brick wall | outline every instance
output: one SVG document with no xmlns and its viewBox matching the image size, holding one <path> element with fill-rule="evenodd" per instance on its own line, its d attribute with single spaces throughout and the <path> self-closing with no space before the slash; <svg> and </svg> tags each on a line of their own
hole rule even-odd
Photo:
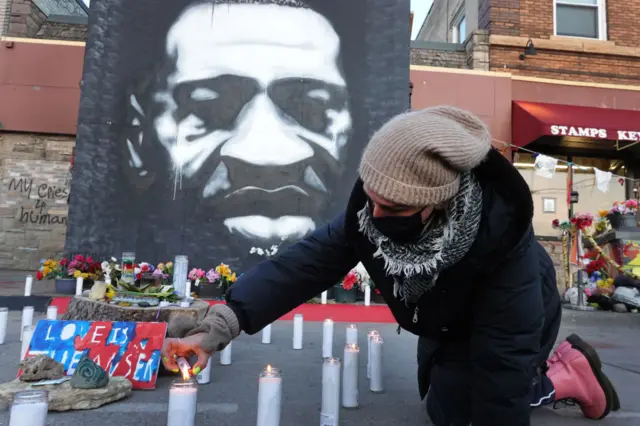
<svg viewBox="0 0 640 426">
<path fill-rule="evenodd" d="M 7 32 L 7 36 L 16 37 L 35 37 L 42 25 L 46 20 L 46 15 L 30 0 L 10 0 L 12 1 Z"/>
<path fill-rule="evenodd" d="M 87 25 L 65 22 L 58 22 L 54 20 L 47 20 L 47 16 L 30 0 L 0 0 L 10 7 L 9 18 L 5 36 L 13 37 L 20 37 L 78 41 L 85 41 L 87 34 Z M 2 8 L 2 3 L 0 3 L 0 8 Z"/>
<path fill-rule="evenodd" d="M 74 143 L 73 137 L 10 133 L 0 133 L 0 268 L 15 269 L 32 269 L 36 267 L 40 259 L 62 253 L 64 246 L 68 207 L 67 203 L 69 163 Z"/>
<path fill-rule="evenodd" d="M 508 71 L 516 74 L 536 77 L 589 82 L 640 85 L 640 28 L 635 21 L 640 14 L 640 2 L 625 2 L 621 0 L 607 0 L 607 19 L 608 39 L 605 41 L 554 36 L 553 1 L 517 0 L 481 0 L 479 7 L 480 28 L 486 28 L 490 33 L 490 69 L 497 71 Z M 533 40 L 538 55 L 519 59 L 529 38 Z"/>
</svg>

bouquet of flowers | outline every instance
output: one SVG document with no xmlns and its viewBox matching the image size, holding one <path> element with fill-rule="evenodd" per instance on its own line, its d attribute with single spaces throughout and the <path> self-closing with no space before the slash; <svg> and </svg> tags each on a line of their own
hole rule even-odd
<svg viewBox="0 0 640 426">
<path fill-rule="evenodd" d="M 202 281 L 203 278 L 205 278 L 206 273 L 203 269 L 193 268 L 188 274 L 188 279 L 194 282 L 198 280 Z"/>
<path fill-rule="evenodd" d="M 609 211 L 609 214 L 634 215 L 637 213 L 638 207 L 638 201 L 629 199 L 624 201 L 618 201 L 614 202 L 612 207 Z"/>
<path fill-rule="evenodd" d="M 171 285 L 173 278 L 173 262 L 167 262 L 165 263 L 159 263 L 155 268 L 152 273 L 153 278 L 161 281 L 162 284 L 167 285 Z"/>
<path fill-rule="evenodd" d="M 67 267 L 69 274 L 75 278 L 81 277 L 85 279 L 89 279 L 94 280 L 102 274 L 102 269 L 100 263 L 95 261 L 91 256 L 76 255 L 73 260 L 68 263 Z"/>
<path fill-rule="evenodd" d="M 594 217 L 589 213 L 579 213 L 574 215 L 574 217 L 570 219 L 571 224 L 578 230 L 583 231 L 587 229 L 593 225 Z"/>
<path fill-rule="evenodd" d="M 229 287 L 237 280 L 236 273 L 232 271 L 228 265 L 222 263 L 216 267 L 214 271 L 218 276 L 217 280 L 218 288 L 222 290 L 225 294 Z M 215 277 L 212 273 L 211 277 Z"/>
<path fill-rule="evenodd" d="M 347 291 L 349 291 L 353 290 L 354 286 L 359 282 L 359 278 L 355 270 L 351 270 L 344 278 L 341 284 L 342 288 Z"/>
<path fill-rule="evenodd" d="M 68 270 L 68 266 L 69 262 L 67 258 L 63 258 L 59 261 L 52 259 L 42 259 L 40 263 L 40 268 L 36 272 L 36 280 L 51 279 L 56 279 L 73 278 L 72 274 Z"/>
<path fill-rule="evenodd" d="M 111 257 L 109 261 L 104 260 L 101 264 L 101 273 L 97 279 L 101 279 L 108 283 L 116 283 L 121 277 L 121 266 L 115 257 Z"/>
<path fill-rule="evenodd" d="M 553 229 L 557 229 L 561 231 L 567 231 L 571 230 L 572 225 L 570 220 L 566 219 L 563 220 L 555 219 L 552 221 L 552 225 Z"/>
</svg>

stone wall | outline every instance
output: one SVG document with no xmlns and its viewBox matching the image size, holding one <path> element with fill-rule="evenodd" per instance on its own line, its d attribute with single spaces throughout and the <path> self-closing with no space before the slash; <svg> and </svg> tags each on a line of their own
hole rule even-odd
<svg viewBox="0 0 640 426">
<path fill-rule="evenodd" d="M 440 49 L 436 47 L 432 47 L 424 46 L 425 47 L 413 48 L 411 50 L 411 65 L 417 65 L 460 69 L 461 68 L 467 68 L 467 53 L 461 45 L 459 49 Z"/>
<path fill-rule="evenodd" d="M 0 133 L 0 268 L 9 269 L 34 269 L 42 258 L 53 256 L 62 253 L 65 241 L 68 205 L 70 161 L 74 144 L 73 137 L 10 133 Z"/>
<path fill-rule="evenodd" d="M 556 270 L 557 286 L 558 289 L 562 294 L 567 286 L 567 284 L 565 281 L 565 276 L 563 262 L 562 245 L 560 240 L 552 240 L 544 239 L 546 240 L 539 239 L 539 242 L 545 249 L 550 255 Z"/>
</svg>

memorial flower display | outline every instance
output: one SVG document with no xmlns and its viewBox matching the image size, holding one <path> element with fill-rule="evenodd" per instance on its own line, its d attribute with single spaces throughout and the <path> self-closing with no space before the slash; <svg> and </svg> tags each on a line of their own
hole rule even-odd
<svg viewBox="0 0 640 426">
<path fill-rule="evenodd" d="M 236 273 L 232 271 L 228 265 L 221 263 L 215 269 L 215 273 L 217 273 L 219 277 L 217 281 L 218 288 L 222 290 L 224 294 L 228 289 L 237 279 Z"/>
<path fill-rule="evenodd" d="M 67 258 L 63 258 L 59 260 L 51 259 L 43 259 L 41 260 L 39 269 L 36 272 L 36 280 L 43 280 L 73 278 L 73 275 L 69 272 L 68 267 L 69 262 Z"/>
</svg>

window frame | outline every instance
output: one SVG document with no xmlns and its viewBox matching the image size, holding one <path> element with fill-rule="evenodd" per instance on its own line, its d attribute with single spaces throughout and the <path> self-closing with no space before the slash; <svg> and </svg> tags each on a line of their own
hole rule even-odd
<svg viewBox="0 0 640 426">
<path fill-rule="evenodd" d="M 542 210 L 543 214 L 555 214 L 557 211 L 557 198 L 555 197 L 542 197 Z M 553 210 L 547 210 L 545 207 L 545 203 L 547 200 L 553 202 Z"/>
<path fill-rule="evenodd" d="M 465 34 L 463 39 L 460 34 L 460 24 L 466 20 L 465 3 L 463 3 L 458 10 L 454 17 L 451 21 L 450 25 L 450 29 L 452 38 L 452 43 L 463 44 L 466 40 L 467 35 Z M 465 25 L 465 32 L 466 34 L 466 23 Z"/>
<path fill-rule="evenodd" d="M 598 40 L 607 41 L 607 19 L 606 0 L 597 0 L 595 5 L 590 5 L 586 4 L 582 5 L 567 1 L 561 0 L 553 0 L 553 16 L 554 36 L 590 40 Z M 592 7 L 597 9 L 598 37 L 585 37 L 577 36 L 559 35 L 558 30 L 557 9 L 558 5 L 585 7 Z"/>
</svg>

